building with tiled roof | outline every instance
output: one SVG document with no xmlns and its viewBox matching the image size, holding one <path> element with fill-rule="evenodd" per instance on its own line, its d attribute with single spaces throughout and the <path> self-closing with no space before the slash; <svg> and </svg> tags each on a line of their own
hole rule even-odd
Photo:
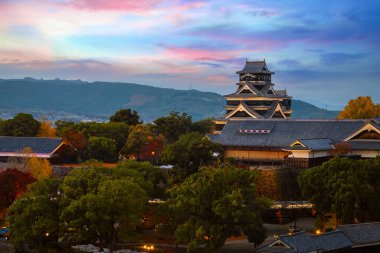
<svg viewBox="0 0 380 253">
<path fill-rule="evenodd" d="M 373 223 L 369 223 L 342 225 L 335 230 L 330 232 L 318 235 L 310 235 L 304 232 L 301 232 L 289 235 L 280 236 L 278 240 L 270 244 L 259 247 L 255 252 L 264 253 L 333 253 L 337 252 L 346 253 L 369 253 L 380 252 L 380 223 L 377 222 Z"/>
<path fill-rule="evenodd" d="M 60 138 L 31 137 L 22 137 L 0 136 L 0 162 L 7 162 L 11 158 L 16 158 L 34 156 L 40 158 L 47 159 L 54 163 L 58 162 L 62 160 L 73 160 L 76 156 L 76 151 L 72 146 L 67 144 Z"/>
<path fill-rule="evenodd" d="M 368 120 L 363 119 L 353 120 L 316 120 L 294 119 L 229 119 L 223 129 L 218 133 L 212 134 L 208 136 L 210 140 L 220 144 L 224 147 L 226 157 L 230 157 L 241 162 L 245 162 L 251 165 L 262 165 L 269 164 L 273 167 L 286 165 L 301 168 L 306 168 L 317 165 L 335 155 L 346 155 L 365 158 L 373 158 L 380 155 L 380 123 L 376 119 Z"/>
<path fill-rule="evenodd" d="M 225 115 L 215 120 L 215 127 L 214 134 L 208 135 L 209 139 L 222 145 L 225 151 L 225 157 L 229 157 L 255 168 L 265 167 L 276 168 L 280 167 L 303 168 L 319 165 L 333 156 L 344 155 L 365 158 L 373 158 L 380 155 L 380 118 L 351 120 L 321 120 L 291 119 L 291 97 L 287 95 L 286 90 L 275 90 L 271 81 L 273 72 L 269 70 L 265 61 L 247 61 L 243 69 L 236 72 L 239 76 L 236 92 L 225 96 L 227 102 Z"/>
<path fill-rule="evenodd" d="M 286 90 L 275 90 L 272 81 L 272 73 L 267 66 L 265 60 L 260 61 L 246 61 L 244 68 L 241 70 L 236 72 L 239 76 L 239 80 L 236 91 L 234 93 L 224 96 L 227 102 L 225 107 L 226 113 L 222 118 L 216 120 L 216 129 L 217 131 L 221 130 L 228 119 L 233 118 L 240 118 L 244 119 L 249 118 L 259 119 L 268 118 L 288 118 L 291 114 L 291 97 L 287 95 Z"/>
</svg>

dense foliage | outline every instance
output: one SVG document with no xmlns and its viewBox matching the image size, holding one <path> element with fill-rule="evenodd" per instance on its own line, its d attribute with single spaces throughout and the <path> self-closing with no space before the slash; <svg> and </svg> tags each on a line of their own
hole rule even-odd
<svg viewBox="0 0 380 253">
<path fill-rule="evenodd" d="M 130 126 L 133 126 L 138 124 L 142 124 L 142 121 L 140 121 L 140 118 L 137 112 L 133 110 L 129 109 L 122 109 L 120 110 L 119 110 L 113 115 L 109 118 L 109 121 L 112 122 L 125 123 Z"/>
<path fill-rule="evenodd" d="M 105 162 L 117 162 L 118 158 L 118 155 L 116 151 L 116 144 L 115 140 L 104 137 L 101 137 L 93 136 L 89 138 L 88 143 L 85 150 L 84 151 L 84 158 L 87 159 L 96 159 Z"/>
<path fill-rule="evenodd" d="M 193 132 L 180 136 L 179 140 L 171 144 L 167 145 L 161 155 L 161 159 L 163 163 L 171 164 L 175 166 L 174 171 L 177 175 L 178 179 L 181 180 L 194 173 L 198 171 L 199 167 L 202 166 L 210 165 L 221 159 L 223 155 L 223 150 L 222 146 L 216 143 L 212 142 L 203 135 L 198 133 Z"/>
<path fill-rule="evenodd" d="M 364 97 L 360 96 L 355 99 L 351 99 L 345 107 L 340 113 L 337 118 L 340 119 L 368 119 L 374 117 L 380 117 L 380 104 L 374 104 L 371 97 L 367 96 Z"/>
<path fill-rule="evenodd" d="M 346 158 L 337 157 L 324 163 L 320 166 L 308 169 L 299 175 L 298 180 L 303 195 L 311 200 L 323 225 L 325 215 L 335 213 L 337 218 L 337 222 L 344 224 L 371 221 L 380 221 L 380 204 L 379 200 L 380 192 L 380 158 L 368 160 L 353 160 Z"/>
<path fill-rule="evenodd" d="M 0 210 L 7 208 L 16 200 L 16 198 L 21 196 L 26 190 L 28 185 L 36 180 L 30 173 L 23 172 L 16 169 L 7 169 L 7 170 L 0 172 Z"/>
<path fill-rule="evenodd" d="M 2 122 L 1 123 L 0 125 L 2 129 L 0 131 L 2 135 L 9 136 L 21 136 L 32 137 L 36 136 L 39 132 L 40 128 L 40 123 L 36 120 L 35 120 L 31 114 L 22 113 L 18 113 L 13 119 L 9 119 Z"/>
<path fill-rule="evenodd" d="M 186 179 L 182 184 L 175 186 L 169 190 L 170 197 L 168 201 L 168 206 L 173 216 L 171 223 L 175 224 L 174 235 L 178 242 L 186 243 L 190 252 L 199 252 L 201 247 L 206 252 L 213 252 L 222 246 L 228 237 L 242 233 L 248 236 L 249 240 L 257 244 L 262 242 L 265 238 L 265 229 L 262 223 L 261 214 L 268 202 L 263 199 L 257 199 L 255 196 L 256 187 L 255 183 L 257 176 L 255 172 L 227 166 L 218 168 L 214 167 L 204 167 L 200 169 L 198 173 L 194 174 Z"/>
<path fill-rule="evenodd" d="M 142 180 L 140 173 L 124 173 L 122 168 L 115 170 L 93 167 L 89 167 L 74 171 L 65 178 L 62 187 L 65 196 L 63 200 L 63 209 L 61 213 L 61 219 L 65 225 L 64 228 L 68 235 L 75 236 L 82 240 L 94 242 L 99 241 L 102 247 L 107 245 L 112 253 L 113 244 L 116 238 L 125 237 L 129 231 L 139 224 L 144 206 L 146 201 L 146 193 L 142 187 L 138 182 L 145 184 L 146 181 Z"/>
<path fill-rule="evenodd" d="M 87 242 L 91 243 L 100 242 L 101 246 L 108 246 L 112 252 L 113 244 L 117 241 L 126 241 L 136 230 L 136 226 L 140 224 L 147 200 L 147 193 L 153 197 L 155 193 L 154 183 L 161 179 L 159 171 L 148 163 L 142 163 L 131 161 L 120 164 L 114 169 L 100 167 L 98 162 L 91 161 L 83 164 L 82 168 L 71 171 L 62 181 L 57 179 L 43 179 L 31 185 L 26 193 L 13 203 L 9 210 L 9 219 L 12 239 L 18 251 L 47 252 L 48 249 L 57 249 L 71 243 Z M 11 192 L 9 198 L 4 200 L 10 202 L 17 194 Z"/>
<path fill-rule="evenodd" d="M 14 202 L 9 211 L 9 219 L 12 241 L 19 252 L 47 252 L 47 249 L 52 248 L 57 248 L 60 234 L 60 223 L 59 216 L 61 195 L 59 189 L 61 181 L 57 179 L 44 179 L 31 185 L 29 192 L 15 202 Z"/>
</svg>

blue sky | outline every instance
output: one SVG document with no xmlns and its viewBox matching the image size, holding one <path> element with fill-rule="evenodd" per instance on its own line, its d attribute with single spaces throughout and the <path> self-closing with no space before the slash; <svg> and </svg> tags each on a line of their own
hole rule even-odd
<svg viewBox="0 0 380 253">
<path fill-rule="evenodd" d="M 370 0 L 331 0 L 327 1 L 305 0 L 250 0 L 171 1 L 149 0 L 0 0 L 0 78 L 22 78 L 26 76 L 48 79 L 52 78 L 131 82 L 162 87 L 185 89 L 190 88 L 226 94 L 234 91 L 237 78 L 235 72 L 243 67 L 245 60 L 266 59 L 271 70 L 275 72 L 274 80 L 276 89 L 285 89 L 295 98 L 313 102 L 320 105 L 343 106 L 351 99 L 363 95 L 371 95 L 376 103 L 380 103 L 380 75 L 379 71 L 380 57 L 380 1 Z"/>
</svg>

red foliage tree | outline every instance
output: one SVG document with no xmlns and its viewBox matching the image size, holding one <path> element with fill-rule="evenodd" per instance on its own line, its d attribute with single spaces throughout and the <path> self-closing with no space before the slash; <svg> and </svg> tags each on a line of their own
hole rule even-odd
<svg viewBox="0 0 380 253">
<path fill-rule="evenodd" d="M 0 209 L 8 208 L 15 200 L 18 197 L 23 194 L 27 190 L 27 185 L 37 180 L 31 175 L 31 174 L 14 169 L 8 169 L 0 173 Z"/>
</svg>

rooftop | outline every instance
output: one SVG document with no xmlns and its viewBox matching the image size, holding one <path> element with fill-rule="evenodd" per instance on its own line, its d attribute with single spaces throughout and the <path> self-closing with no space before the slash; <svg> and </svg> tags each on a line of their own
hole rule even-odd
<svg viewBox="0 0 380 253">
<path fill-rule="evenodd" d="M 274 72 L 269 71 L 266 65 L 266 64 L 265 60 L 262 60 L 258 61 L 246 61 L 244 68 L 241 70 L 236 72 L 237 74 L 250 73 L 264 73 L 273 74 Z"/>
<path fill-rule="evenodd" d="M 33 153 L 44 154 L 50 154 L 57 148 L 62 144 L 63 140 L 60 138 L 55 138 L 33 137 L 18 137 L 0 136 L 0 153 L 21 153 L 25 147 L 30 147 Z"/>
</svg>

